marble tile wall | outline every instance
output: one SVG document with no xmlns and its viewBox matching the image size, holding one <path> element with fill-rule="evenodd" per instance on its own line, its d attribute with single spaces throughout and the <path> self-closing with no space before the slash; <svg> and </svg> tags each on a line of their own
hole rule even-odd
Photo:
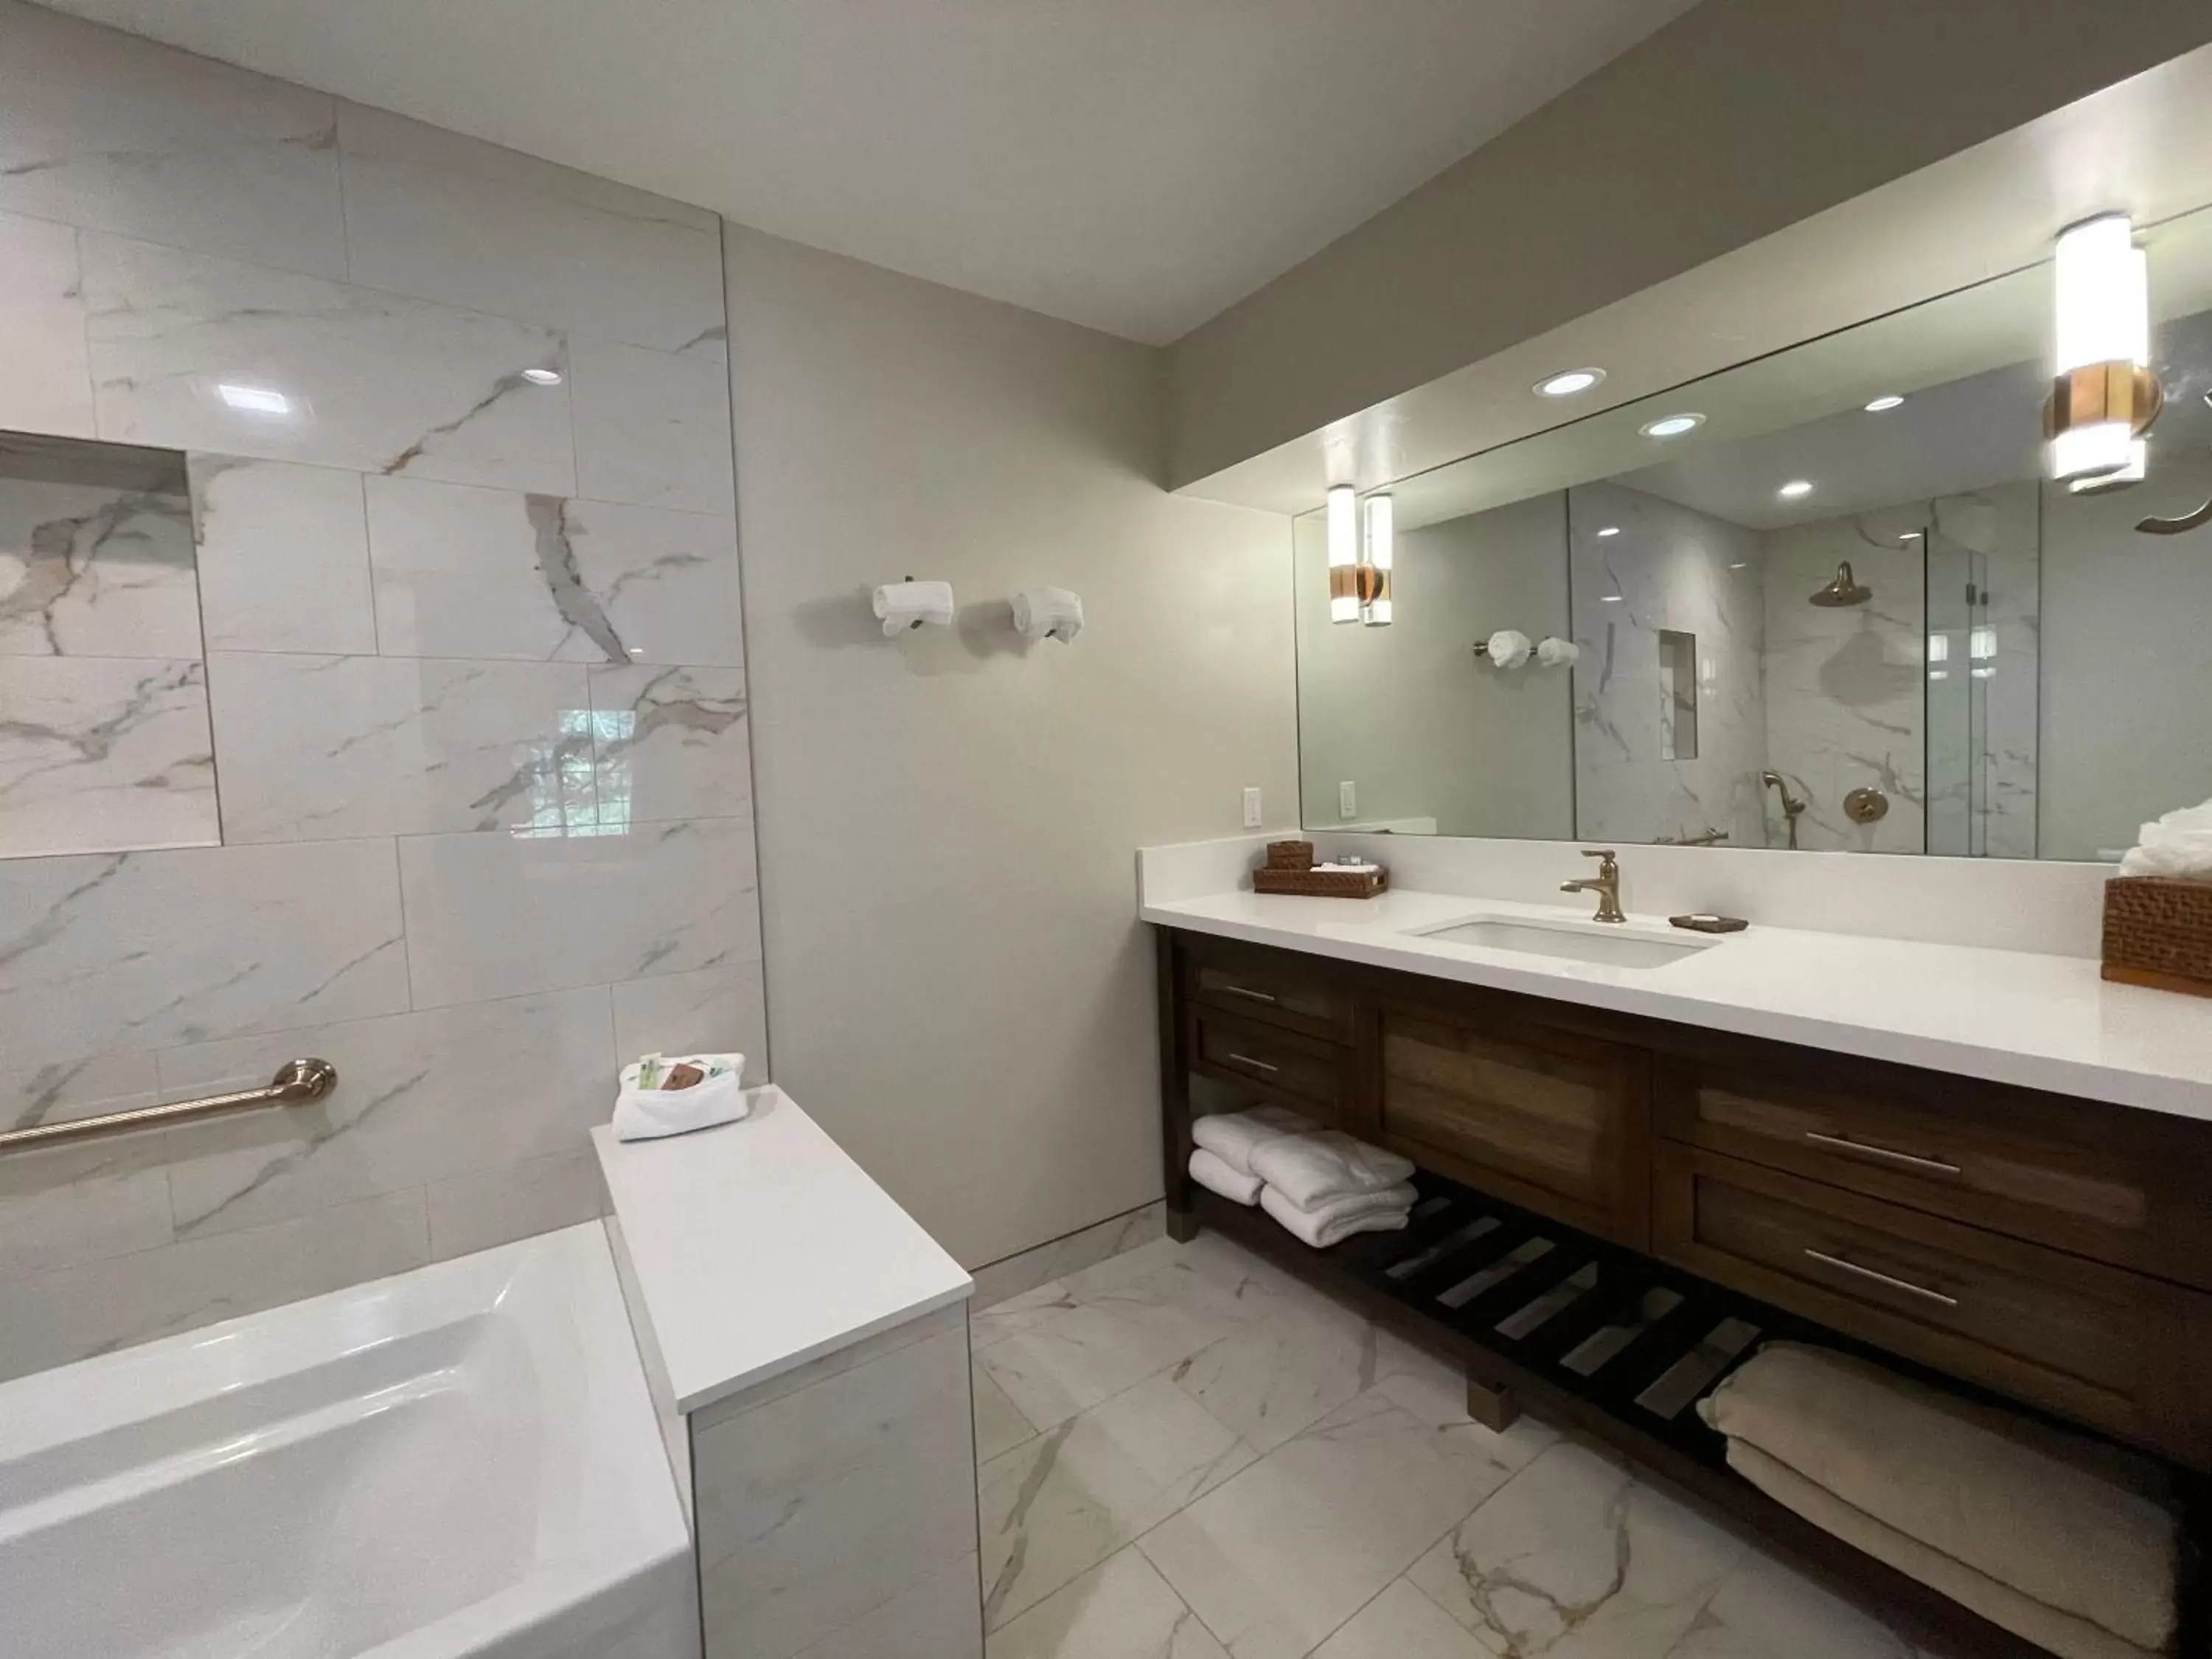
<svg viewBox="0 0 2212 1659">
<path fill-rule="evenodd" d="M 605 1113 L 617 1060 L 649 1048 L 744 1048 L 764 1076 L 765 1038 L 719 223 L 714 215 L 18 3 L 0 0 L 10 101 L 0 144 L 0 429 L 115 441 L 187 453 L 191 499 L 141 511 L 139 581 L 33 605 L 0 505 L 0 691 L 10 716 L 65 732 L 141 709 L 110 769 L 167 780 L 167 821 L 122 847 L 99 834 L 100 777 L 9 791 L 20 739 L 0 738 L 0 1127 L 17 1127 L 258 1081 L 292 1054 L 325 1054 L 343 1076 L 327 1105 L 0 1160 L 0 1375 L 14 1375 L 577 1220 L 599 1208 L 585 1129 Z"/>
<path fill-rule="evenodd" d="M 1573 630 L 1582 654 L 1575 668 L 1576 833 L 1585 840 L 1688 839 L 1719 829 L 1734 847 L 1765 845 L 1757 775 L 1766 763 L 1765 713 L 1760 666 L 1766 622 L 1760 600 L 1759 537 L 1735 525 L 1620 484 L 1598 483 L 1568 492 Z M 1697 752 L 1694 759 L 1666 759 L 1662 744 L 1664 711 L 1659 630 L 1693 635 L 1698 672 Z"/>
</svg>

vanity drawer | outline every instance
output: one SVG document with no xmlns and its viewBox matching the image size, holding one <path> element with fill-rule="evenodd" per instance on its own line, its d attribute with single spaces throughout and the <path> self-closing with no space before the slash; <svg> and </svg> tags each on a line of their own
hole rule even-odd
<svg viewBox="0 0 2212 1659">
<path fill-rule="evenodd" d="M 1350 1042 L 1352 1036 L 1352 999 L 1341 983 L 1342 969 L 1334 963 L 1308 962 L 1291 954 L 1209 941 L 1190 951 L 1187 981 L 1192 999 L 1233 1014 L 1339 1042 Z"/>
<path fill-rule="evenodd" d="M 2179 1172 L 2205 1167 L 2212 1137 L 2143 1112 L 2051 1097 L 1967 1079 L 1909 1073 L 1839 1058 L 1761 1053 L 1753 1055 L 1661 1059 L 1656 1078 L 1659 1135 L 2081 1255 L 2212 1287 L 2212 1231 L 2205 1204 Z"/>
<path fill-rule="evenodd" d="M 1640 1050 L 1563 1030 L 1477 1014 L 1455 1020 L 1448 1006 L 1384 1006 L 1382 1015 L 1381 1127 L 1385 1145 L 1441 1173 L 1591 1232 L 1642 1249 L 1648 1235 L 1648 1190 L 1644 1161 L 1649 1142 L 1648 1060 Z"/>
<path fill-rule="evenodd" d="M 1241 1084 L 1334 1127 L 1342 1116 L 1349 1091 L 1349 1050 L 1281 1028 L 1229 1014 L 1205 1006 L 1192 1005 L 1190 1051 L 1194 1069 L 1212 1076 Z"/>
<path fill-rule="evenodd" d="M 2212 1359 L 2212 1297 L 1711 1152 L 1662 1142 L 1655 1157 L 1653 1251 L 1697 1273 L 1904 1355 L 2203 1466 L 2212 1463 L 2212 1411 L 2193 1380 Z"/>
</svg>

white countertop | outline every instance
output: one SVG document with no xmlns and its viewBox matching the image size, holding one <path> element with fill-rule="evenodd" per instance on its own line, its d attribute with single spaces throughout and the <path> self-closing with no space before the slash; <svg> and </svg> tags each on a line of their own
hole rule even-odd
<svg viewBox="0 0 2212 1659">
<path fill-rule="evenodd" d="M 1588 919 L 1593 907 L 1582 900 L 1565 908 L 1395 889 L 1370 901 L 1345 901 L 1229 891 L 1140 903 L 1144 921 L 1360 963 L 2212 1121 L 2212 1000 L 2104 982 L 2094 959 L 1752 926 L 1698 954 L 1656 969 L 1634 970 L 1431 941 L 1407 933 L 1474 918 Z M 1708 937 L 1670 928 L 1663 918 L 1632 914 L 1627 928 L 1678 941 Z"/>
<path fill-rule="evenodd" d="M 753 1114 L 739 1122 L 656 1140 L 620 1143 L 605 1125 L 592 1133 L 640 1292 L 679 1410 L 686 1413 L 969 1295 L 970 1276 L 779 1088 L 752 1090 Z"/>
</svg>

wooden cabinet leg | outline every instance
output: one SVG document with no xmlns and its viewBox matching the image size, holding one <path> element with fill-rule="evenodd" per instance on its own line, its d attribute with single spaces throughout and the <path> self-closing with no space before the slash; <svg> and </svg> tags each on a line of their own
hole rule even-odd
<svg viewBox="0 0 2212 1659">
<path fill-rule="evenodd" d="M 1196 1237 L 1200 1230 L 1200 1224 L 1195 1215 L 1188 1212 L 1169 1208 L 1165 1214 L 1165 1229 L 1168 1237 L 1178 1243 L 1188 1243 Z"/>
<path fill-rule="evenodd" d="M 1472 1420 L 1493 1431 L 1502 1432 L 1512 1426 L 1521 1413 L 1517 1400 L 1509 1386 L 1486 1384 L 1471 1375 L 1467 1378 L 1468 1413 Z"/>
</svg>

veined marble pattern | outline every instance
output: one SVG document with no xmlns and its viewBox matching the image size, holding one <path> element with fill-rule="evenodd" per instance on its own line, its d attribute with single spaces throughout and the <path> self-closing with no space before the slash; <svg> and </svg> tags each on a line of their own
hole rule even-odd
<svg viewBox="0 0 2212 1659">
<path fill-rule="evenodd" d="M 204 670 L 201 662 L 101 658 L 0 658 L 0 858 L 213 845 L 220 840 Z"/>
<path fill-rule="evenodd" d="M 972 1270 L 975 1286 L 970 1305 L 978 1313 L 1048 1283 L 1159 1239 L 1164 1236 L 1164 1203 L 1157 1201 L 1085 1228 L 1033 1249 Z"/>
<path fill-rule="evenodd" d="M 575 483 L 567 386 L 531 384 L 524 370 L 565 368 L 562 337 L 543 328 L 327 280 L 88 232 L 80 237 L 100 435 L 120 441 L 330 465 L 371 473 L 465 482 L 568 495 Z"/>
<path fill-rule="evenodd" d="M 741 668 L 595 667 L 588 671 L 594 767 L 603 806 L 602 822 L 614 816 L 613 802 L 619 799 L 629 816 L 641 820 L 748 815 L 751 802 L 750 754 L 745 678 Z"/>
<path fill-rule="evenodd" d="M 0 428 L 90 438 L 95 432 L 76 234 L 69 226 L 0 212 L 0 358 L 8 369 L 0 378 Z"/>
<path fill-rule="evenodd" d="M 368 481 L 368 520 L 380 648 L 388 655 L 501 657 L 606 664 L 660 663 L 742 665 L 742 608 L 733 519 L 691 513 L 375 477 Z"/>
<path fill-rule="evenodd" d="M 18 1067 L 0 1069 L 0 1129 L 30 1127 L 41 1123 L 105 1114 L 156 1103 L 159 1085 L 155 1059 L 151 1054 L 103 1054 Z"/>
<path fill-rule="evenodd" d="M 1753 532 L 1626 486 L 1601 483 L 1569 491 L 1571 584 L 1575 639 L 1583 653 L 1574 670 L 1577 832 L 1585 839 L 1645 841 L 1726 830 L 1731 846 L 1761 846 L 1758 775 L 1767 762 L 1766 718 L 1759 669 L 1764 635 L 1759 538 Z M 1666 758 L 1659 633 L 1662 629 L 1686 632 L 1696 640 L 1698 748 L 1694 758 Z"/>
<path fill-rule="evenodd" d="M 731 966 L 633 980 L 613 986 L 616 1054 L 625 1061 L 648 1053 L 741 1052 L 747 1058 L 743 1075 L 749 1085 L 769 1079 L 769 1048 L 763 963 L 752 960 Z"/>
<path fill-rule="evenodd" d="M 724 365 L 712 359 L 674 355 L 579 336 L 570 342 L 574 386 L 577 493 L 588 498 L 726 515 L 735 514 L 728 375 Z"/>
<path fill-rule="evenodd" d="M 328 95 L 9 0 L 0 7 L 0 64 L 5 64 L 8 119 L 0 131 L 0 208 L 99 230 L 332 277 L 345 275 L 333 101 Z"/>
<path fill-rule="evenodd" d="M 1501 1437 L 1467 1419 L 1464 1381 L 1450 1366 L 1370 1328 L 1355 1314 L 1216 1235 L 1184 1245 L 1162 1240 L 1030 1291 L 976 1316 L 975 1421 L 1003 1446 L 980 1472 L 989 1659 L 1913 1659 L 1903 1641 L 1634 1478 L 1613 1460 L 1526 1418 Z M 1193 1353 L 1145 1370 L 1163 1350 L 1134 1328 L 1126 1354 L 1091 1351 L 1088 1373 L 1112 1391 L 1072 1416 L 1034 1422 L 998 1384 L 990 1356 L 1077 1310 L 1125 1303 L 1131 1290 L 1178 1268 L 1231 1298 L 1184 1303 L 1209 1322 Z"/>
<path fill-rule="evenodd" d="M 198 537 L 200 602 L 206 649 L 212 651 L 374 654 L 378 647 L 362 476 L 347 471 L 197 453 L 189 461 Z"/>
<path fill-rule="evenodd" d="M 10 477 L 0 471 L 0 656 L 88 656 L 192 659 L 203 654 L 190 503 L 181 495 Z"/>
<path fill-rule="evenodd" d="M 370 286 L 714 361 L 726 356 L 720 222 L 714 214 L 375 109 L 343 102 L 337 112 L 353 280 Z"/>
</svg>

